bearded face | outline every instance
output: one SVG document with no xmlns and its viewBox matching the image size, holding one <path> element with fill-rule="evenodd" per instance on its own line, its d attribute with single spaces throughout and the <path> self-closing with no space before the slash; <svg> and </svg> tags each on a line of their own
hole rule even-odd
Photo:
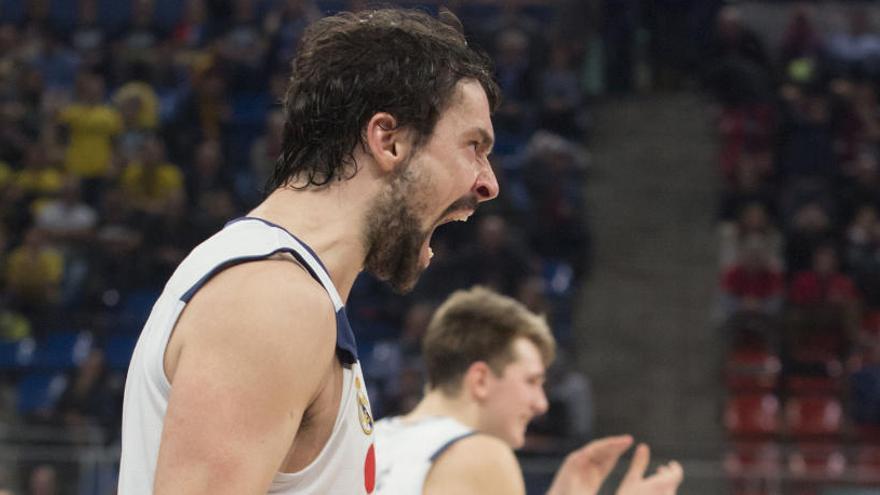
<svg viewBox="0 0 880 495">
<path fill-rule="evenodd" d="M 367 248 L 365 263 L 365 269 L 381 280 L 386 280 L 397 293 L 409 292 L 414 286 L 425 267 L 421 266 L 420 255 L 421 249 L 429 234 L 423 231 L 419 215 L 424 208 L 419 202 L 420 194 L 425 192 L 425 188 L 419 185 L 419 179 L 408 162 L 402 165 L 401 170 L 392 181 L 387 191 L 376 198 L 367 214 L 366 230 L 364 235 Z"/>
</svg>

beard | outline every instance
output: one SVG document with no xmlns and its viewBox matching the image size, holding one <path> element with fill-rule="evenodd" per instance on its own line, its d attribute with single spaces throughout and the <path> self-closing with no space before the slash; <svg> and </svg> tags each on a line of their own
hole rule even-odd
<svg viewBox="0 0 880 495">
<path fill-rule="evenodd" d="M 364 269 L 379 279 L 387 282 L 395 292 L 402 294 L 410 291 L 415 285 L 423 269 L 420 265 L 421 248 L 429 234 L 423 231 L 417 213 L 418 207 L 412 199 L 420 197 L 417 181 L 408 163 L 402 166 L 400 172 L 393 178 L 388 191 L 376 198 L 367 213 L 367 220 L 364 239 L 367 250 Z"/>
</svg>

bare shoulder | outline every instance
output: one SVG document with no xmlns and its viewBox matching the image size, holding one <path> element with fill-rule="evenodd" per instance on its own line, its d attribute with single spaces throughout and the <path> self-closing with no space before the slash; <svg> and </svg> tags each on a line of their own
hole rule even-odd
<svg viewBox="0 0 880 495">
<path fill-rule="evenodd" d="M 457 441 L 438 457 L 425 480 L 424 495 L 431 495 L 449 493 L 474 494 L 492 493 L 525 494 L 525 489 L 520 467 L 512 449 L 500 439 L 484 434 L 476 434 Z"/>
<path fill-rule="evenodd" d="M 310 366 L 333 363 L 336 336 L 334 308 L 324 288 L 301 267 L 290 261 L 273 259 L 236 265 L 223 271 L 202 287 L 188 304 L 176 326 L 175 332 L 180 334 L 175 346 L 179 353 L 226 350 L 241 356 L 264 356 L 261 360 L 249 361 L 255 365 L 270 365 L 273 357 L 288 363 L 293 355 L 308 355 Z M 282 366 L 276 370 L 283 371 L 288 367 Z M 169 347 L 169 352 L 176 350 Z"/>
<path fill-rule="evenodd" d="M 292 442 L 297 436 L 304 413 L 331 376 L 335 365 L 335 324 L 333 307 L 325 291 L 301 268 L 289 261 L 268 260 L 242 264 L 223 271 L 202 287 L 184 309 L 166 350 L 165 369 L 172 385 L 165 417 L 156 475 L 156 493 L 215 493 L 266 493 L 277 468 L 288 453 Z"/>
</svg>

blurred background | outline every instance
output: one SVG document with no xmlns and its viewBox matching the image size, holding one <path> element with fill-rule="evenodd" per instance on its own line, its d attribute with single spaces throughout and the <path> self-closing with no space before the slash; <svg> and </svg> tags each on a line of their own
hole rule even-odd
<svg viewBox="0 0 880 495">
<path fill-rule="evenodd" d="M 414 293 L 401 298 L 367 275 L 358 279 L 348 305 L 377 418 L 406 411 L 417 402 L 423 385 L 418 343 L 434 308 L 451 290 L 479 283 L 493 287 L 548 315 L 562 350 L 547 383 L 551 412 L 534 423 L 521 457 L 531 493 L 542 493 L 565 452 L 593 437 L 624 432 L 650 443 L 656 460 L 680 459 L 687 473 L 680 494 L 857 495 L 880 494 L 880 141 L 880 7 L 871 2 L 724 2 L 717 0 L 473 0 L 387 2 L 436 12 L 441 2 L 460 16 L 471 42 L 492 55 L 505 100 L 494 118 L 497 141 L 493 162 L 503 193 L 466 224 L 454 223 L 434 235 L 434 261 Z M 141 327 L 166 279 L 192 247 L 262 200 L 262 187 L 280 150 L 283 119 L 279 110 L 291 60 L 305 25 L 324 15 L 369 5 L 357 0 L 0 0 L 0 492 L 21 495 L 102 495 L 115 493 L 122 393 L 128 361 Z"/>
</svg>

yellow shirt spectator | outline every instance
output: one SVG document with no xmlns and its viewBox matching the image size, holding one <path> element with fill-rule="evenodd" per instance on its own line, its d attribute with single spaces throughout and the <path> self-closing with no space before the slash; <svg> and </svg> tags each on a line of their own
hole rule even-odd
<svg viewBox="0 0 880 495">
<path fill-rule="evenodd" d="M 0 161 L 0 188 L 12 182 L 14 175 L 12 168 L 5 162 Z"/>
<path fill-rule="evenodd" d="M 121 118 L 117 111 L 107 105 L 94 105 L 72 104 L 60 112 L 59 121 L 68 126 L 70 136 L 65 158 L 65 165 L 69 171 L 82 178 L 95 178 L 105 176 L 110 169 L 112 155 L 113 137 L 120 132 L 122 125 Z"/>
<path fill-rule="evenodd" d="M 60 191 L 63 183 L 63 176 L 62 172 L 54 168 L 31 169 L 27 168 L 17 173 L 15 180 L 16 185 L 24 191 L 41 196 L 52 195 Z"/>
<path fill-rule="evenodd" d="M 31 304 L 44 304 L 53 302 L 63 275 L 64 263 L 62 255 L 58 250 L 44 245 L 40 245 L 41 241 L 34 241 L 21 246 L 11 252 L 7 262 L 6 282 L 8 292 L 18 299 Z M 29 233 L 29 236 L 41 235 Z"/>
<path fill-rule="evenodd" d="M 139 162 L 132 162 L 126 167 L 121 179 L 121 186 L 131 200 L 141 206 L 167 201 L 179 198 L 184 194 L 184 180 L 183 175 L 179 168 L 171 163 L 163 162 L 149 166 Z"/>
<path fill-rule="evenodd" d="M 140 111 L 137 119 L 137 123 L 141 128 L 150 129 L 154 129 L 157 127 L 159 118 L 159 99 L 156 93 L 150 85 L 142 82 L 134 81 L 125 84 L 117 90 L 113 97 L 114 102 L 117 106 L 127 99 L 132 97 L 137 98 L 140 102 Z"/>
</svg>

